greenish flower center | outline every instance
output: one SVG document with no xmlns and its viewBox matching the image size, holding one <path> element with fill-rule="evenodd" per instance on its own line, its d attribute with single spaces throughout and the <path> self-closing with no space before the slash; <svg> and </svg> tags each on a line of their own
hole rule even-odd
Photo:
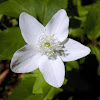
<svg viewBox="0 0 100 100">
<path fill-rule="evenodd" d="M 39 52 L 41 52 L 43 54 L 47 55 L 49 59 L 50 58 L 54 57 L 62 50 L 62 46 L 60 41 L 57 40 L 59 39 L 55 39 L 54 36 L 46 35 L 42 35 L 39 37 L 38 44 L 39 50 L 38 48 Z"/>
<path fill-rule="evenodd" d="M 49 42 L 45 42 L 45 44 L 43 44 L 47 47 L 50 47 L 51 46 Z"/>
</svg>

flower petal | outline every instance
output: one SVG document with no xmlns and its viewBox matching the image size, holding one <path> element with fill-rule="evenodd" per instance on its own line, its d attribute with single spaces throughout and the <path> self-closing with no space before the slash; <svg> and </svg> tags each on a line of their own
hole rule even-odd
<svg viewBox="0 0 100 100">
<path fill-rule="evenodd" d="M 18 50 L 17 50 L 13 56 L 13 58 L 12 58 L 10 67 L 13 72 L 20 73 L 25 73 L 30 72 L 38 68 L 38 64 L 37 66 L 38 60 L 36 59 L 38 59 L 42 56 L 40 54 L 36 52 L 36 49 L 35 51 L 31 45 L 25 45 L 25 46 Z"/>
<path fill-rule="evenodd" d="M 46 28 L 46 33 L 53 35 L 54 33 L 55 38 L 58 38 L 60 42 L 61 41 L 62 42 L 63 41 L 67 38 L 69 30 L 68 29 L 69 23 L 69 19 L 65 10 L 63 9 L 62 9 L 58 11 L 52 18 L 48 23 L 45 28 Z"/>
<path fill-rule="evenodd" d="M 65 72 L 65 68 L 63 63 L 61 59 L 59 58 L 61 57 L 57 57 L 57 59 L 51 60 L 53 59 L 49 59 L 46 57 L 44 61 L 46 61 L 40 65 L 39 68 L 44 77 L 45 81 L 52 86 L 57 87 L 57 88 L 62 86 L 62 85 L 64 81 Z"/>
<path fill-rule="evenodd" d="M 69 61 L 77 60 L 78 59 L 88 55 L 90 52 L 90 48 L 86 46 L 85 46 L 82 44 L 74 40 L 69 38 L 68 40 L 64 45 L 65 49 L 64 47 L 65 52 L 63 53 L 66 54 L 61 56 L 62 60 L 66 62 Z"/>
<path fill-rule="evenodd" d="M 20 25 L 22 35 L 26 43 L 31 44 L 36 43 L 37 42 L 37 38 L 39 38 L 39 36 L 43 33 L 44 27 L 39 21 L 32 16 L 24 12 L 20 14 L 19 21 L 19 27 Z"/>
</svg>

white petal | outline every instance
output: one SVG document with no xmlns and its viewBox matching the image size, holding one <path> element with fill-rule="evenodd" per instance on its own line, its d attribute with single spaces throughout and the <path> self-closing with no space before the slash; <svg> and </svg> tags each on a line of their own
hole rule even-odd
<svg viewBox="0 0 100 100">
<path fill-rule="evenodd" d="M 60 39 L 58 40 L 62 42 L 63 41 L 67 38 L 69 30 L 68 29 L 69 23 L 69 19 L 65 10 L 63 9 L 62 9 L 58 11 L 52 18 L 46 26 L 45 29 L 46 27 L 46 33 L 51 34 L 51 35 L 56 34 L 54 35 L 56 39 L 57 38 Z"/>
<path fill-rule="evenodd" d="M 13 56 L 13 58 L 12 58 L 10 67 L 13 72 L 20 73 L 25 73 L 30 72 L 38 68 L 37 62 L 38 64 L 38 59 L 41 57 L 40 54 L 39 54 L 35 51 L 31 45 L 25 45 L 25 46 L 18 50 L 17 50 Z"/>
<path fill-rule="evenodd" d="M 53 60 L 46 58 L 44 60 L 45 62 L 40 65 L 39 68 L 44 77 L 45 81 L 52 86 L 57 87 L 55 88 L 61 87 L 64 81 L 65 72 L 65 68 L 63 63 L 61 59 L 59 58 L 61 57 L 57 57 L 57 59 Z"/>
<path fill-rule="evenodd" d="M 77 60 L 78 59 L 88 55 L 90 52 L 90 51 L 89 47 L 85 46 L 82 44 L 72 39 L 68 39 L 68 40 L 65 44 L 64 46 L 65 48 L 64 47 L 65 53 L 66 54 L 61 56 L 62 60 L 66 62 L 69 61 Z"/>
<path fill-rule="evenodd" d="M 39 21 L 32 16 L 24 12 L 20 14 L 19 21 L 19 27 L 20 25 L 22 35 L 26 43 L 31 44 L 36 43 L 40 35 L 43 33 L 44 27 Z"/>
</svg>

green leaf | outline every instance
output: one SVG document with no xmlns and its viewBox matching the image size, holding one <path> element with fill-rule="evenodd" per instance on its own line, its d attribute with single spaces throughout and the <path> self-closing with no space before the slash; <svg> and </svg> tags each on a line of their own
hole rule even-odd
<svg viewBox="0 0 100 100">
<path fill-rule="evenodd" d="M 85 61 L 86 57 L 84 57 L 80 59 L 79 62 L 81 64 L 83 64 Z"/>
<path fill-rule="evenodd" d="M 31 95 L 25 99 L 23 100 L 42 100 L 42 94 L 34 94 L 36 95 Z"/>
<path fill-rule="evenodd" d="M 76 7 L 77 5 L 77 8 L 79 16 L 83 16 L 82 17 L 84 16 L 85 18 L 87 14 L 89 9 L 90 9 L 91 5 L 86 5 L 88 6 L 84 5 L 86 6 L 82 6 L 82 0 L 73 0 L 73 3 Z"/>
<path fill-rule="evenodd" d="M 21 35 L 20 30 L 20 29 L 16 27 L 17 28 L 10 28 L 4 31 L 0 32 L 0 60 L 4 60 L 11 59 L 15 51 L 23 46 L 25 43 Z"/>
<path fill-rule="evenodd" d="M 34 16 L 36 16 L 36 11 L 35 13 L 34 5 L 37 3 L 35 1 L 37 0 L 28 0 L 28 3 L 27 0 L 9 0 L 7 1 L 6 1 L 0 4 L 0 13 L 3 14 L 14 17 L 19 17 L 20 13 L 22 12 L 26 12 Z"/>
<path fill-rule="evenodd" d="M 51 86 L 44 80 L 43 76 L 39 70 L 38 71 L 38 75 L 35 82 L 33 86 L 33 94 L 37 94 L 38 92 L 38 94 L 42 93 L 43 97 L 42 96 L 42 100 L 52 100 L 55 95 L 60 92 L 62 92 L 62 89 L 60 88 L 56 88 Z"/>
<path fill-rule="evenodd" d="M 91 45 L 88 46 L 91 48 L 91 53 L 95 55 L 99 63 L 98 70 L 98 75 L 100 75 L 100 49 L 95 46 Z"/>
<path fill-rule="evenodd" d="M 43 21 L 43 25 L 46 25 L 51 18 L 58 10 L 62 9 L 66 9 L 67 8 L 67 4 L 68 0 L 45 0 L 44 10 Z"/>
<path fill-rule="evenodd" d="M 91 5 L 85 6 L 81 6 L 81 5 L 77 7 L 78 9 L 79 16 L 82 16 L 86 17 L 86 15 L 87 15 L 89 10 L 91 7 Z"/>
<path fill-rule="evenodd" d="M 27 0 L 29 1 L 25 0 L 10 0 L 6 1 L 0 4 L 0 13 L 3 14 L 14 17 L 17 17 L 18 19 L 18 15 L 19 16 L 21 12 L 26 12 L 35 17 L 37 17 L 40 22 L 44 25 L 46 25 L 46 24 L 51 18 L 54 14 L 55 12 L 56 14 L 57 10 L 62 9 L 66 9 L 67 7 L 67 0 Z"/>
<path fill-rule="evenodd" d="M 48 93 L 43 99 L 44 100 L 52 100 L 55 95 L 63 91 L 61 90 L 63 89 L 59 88 L 51 87 L 51 88 Z"/>
<path fill-rule="evenodd" d="M 65 78 L 64 81 L 63 85 L 65 85 L 68 81 L 69 80 Z"/>
<path fill-rule="evenodd" d="M 86 19 L 84 30 L 90 40 L 94 40 L 100 36 L 100 1 L 99 1 L 93 5 L 90 10 L 87 16 L 87 21 Z"/>
<path fill-rule="evenodd" d="M 82 37 L 84 35 L 83 31 L 84 30 L 80 28 L 72 29 L 74 28 L 70 28 L 69 35 L 71 35 L 75 37 Z"/>
<path fill-rule="evenodd" d="M 38 70 L 38 75 L 34 84 L 33 89 L 33 93 L 43 93 L 43 90 L 42 89 L 44 84 L 46 83 L 43 77 L 41 72 Z"/>
<path fill-rule="evenodd" d="M 14 90 L 12 94 L 9 96 L 8 100 L 41 100 L 42 96 L 41 94 L 32 94 L 32 88 L 36 78 L 34 75 L 35 74 L 25 74 L 20 83 Z"/>
<path fill-rule="evenodd" d="M 66 66 L 66 71 L 71 71 L 73 69 L 79 69 L 79 66 L 77 61 L 70 61 L 72 62 L 68 62 L 64 65 Z"/>
</svg>

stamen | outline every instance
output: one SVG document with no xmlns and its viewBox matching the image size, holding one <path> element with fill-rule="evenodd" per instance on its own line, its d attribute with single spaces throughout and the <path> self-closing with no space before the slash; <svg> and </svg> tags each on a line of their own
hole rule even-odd
<svg viewBox="0 0 100 100">
<path fill-rule="evenodd" d="M 39 52 L 41 52 L 41 53 L 46 55 L 50 58 L 56 55 L 58 51 L 62 50 L 62 47 L 64 46 L 62 46 L 60 41 L 59 40 L 54 38 L 54 36 L 47 35 L 44 35 L 40 36 L 40 37 L 38 41 L 38 44 Z"/>
</svg>

